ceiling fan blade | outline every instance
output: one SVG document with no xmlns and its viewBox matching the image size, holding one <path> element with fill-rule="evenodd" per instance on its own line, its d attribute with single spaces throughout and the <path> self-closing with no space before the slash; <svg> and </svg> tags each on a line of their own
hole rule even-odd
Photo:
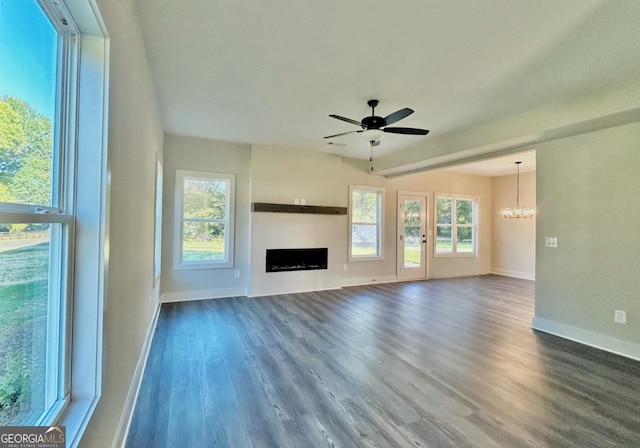
<svg viewBox="0 0 640 448">
<path fill-rule="evenodd" d="M 386 116 L 384 119 L 385 125 L 389 125 L 394 123 L 410 115 L 415 112 L 412 109 L 408 108 L 404 108 Z"/>
<path fill-rule="evenodd" d="M 386 127 L 382 130 L 386 133 L 404 134 L 413 135 L 427 135 L 429 132 L 429 130 L 423 129 L 414 128 L 400 127 Z"/>
<path fill-rule="evenodd" d="M 341 136 L 353 133 L 361 132 L 363 131 L 348 131 L 350 132 L 346 132 L 333 135 L 327 136 L 324 137 L 324 139 L 332 138 Z"/>
<path fill-rule="evenodd" d="M 347 118 L 341 116 L 330 114 L 329 116 L 333 118 L 347 122 L 358 126 L 362 127 L 362 126 L 361 122 Z"/>
</svg>

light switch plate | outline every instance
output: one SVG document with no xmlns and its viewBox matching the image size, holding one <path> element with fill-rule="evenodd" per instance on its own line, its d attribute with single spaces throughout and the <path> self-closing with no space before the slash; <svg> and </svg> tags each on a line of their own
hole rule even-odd
<svg viewBox="0 0 640 448">
<path fill-rule="evenodd" d="M 615 310 L 614 316 L 614 320 L 616 323 L 620 323 L 625 324 L 626 322 L 626 312 L 621 310 Z"/>
</svg>

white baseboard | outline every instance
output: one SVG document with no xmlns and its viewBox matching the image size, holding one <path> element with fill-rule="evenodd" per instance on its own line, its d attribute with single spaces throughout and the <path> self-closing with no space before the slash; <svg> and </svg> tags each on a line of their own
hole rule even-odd
<svg viewBox="0 0 640 448">
<path fill-rule="evenodd" d="M 430 274 L 429 279 L 435 280 L 442 279 L 452 279 L 461 278 L 459 279 L 465 278 L 476 277 L 484 275 L 488 275 L 484 273 L 476 273 L 474 274 L 463 274 L 437 275 L 431 275 Z"/>
<path fill-rule="evenodd" d="M 232 288 L 223 288 L 203 290 L 186 291 L 182 292 L 165 293 L 161 295 L 161 299 L 162 303 L 202 300 L 218 298 L 246 296 L 246 287 L 234 287 Z"/>
<path fill-rule="evenodd" d="M 266 293 L 249 294 L 247 297 L 254 298 L 280 295 L 287 294 L 293 294 L 310 292 L 323 291 L 328 291 L 342 289 L 339 287 L 329 287 L 325 288 L 309 289 L 304 289 L 288 290 Z"/>
<path fill-rule="evenodd" d="M 340 281 L 343 287 L 350 286 L 369 285 L 373 284 L 388 283 L 397 282 L 397 276 L 393 275 L 384 275 L 382 276 L 356 277 L 357 278 L 344 278 Z"/>
<path fill-rule="evenodd" d="M 640 360 L 640 344 L 618 339 L 565 324 L 538 317 L 534 317 L 532 327 L 533 329 L 557 336 L 612 353 L 636 360 Z"/>
<path fill-rule="evenodd" d="M 160 312 L 160 304 L 157 304 L 155 311 L 148 328 L 137 365 L 132 379 L 127 397 L 114 440 L 112 448 L 124 448 L 128 434 L 139 391 L 143 376 L 153 337 Z"/>
<path fill-rule="evenodd" d="M 492 267 L 491 272 L 492 274 L 511 277 L 528 280 L 535 281 L 535 273 L 511 270 Z"/>
</svg>

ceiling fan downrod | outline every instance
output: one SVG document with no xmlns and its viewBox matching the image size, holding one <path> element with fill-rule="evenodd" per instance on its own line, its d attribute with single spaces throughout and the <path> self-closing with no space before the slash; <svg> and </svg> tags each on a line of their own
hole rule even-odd
<svg viewBox="0 0 640 448">
<path fill-rule="evenodd" d="M 375 107 L 378 105 L 379 101 L 375 99 L 372 99 L 367 102 L 367 104 L 372 108 L 372 112 L 371 116 L 374 117 L 375 115 Z"/>
</svg>

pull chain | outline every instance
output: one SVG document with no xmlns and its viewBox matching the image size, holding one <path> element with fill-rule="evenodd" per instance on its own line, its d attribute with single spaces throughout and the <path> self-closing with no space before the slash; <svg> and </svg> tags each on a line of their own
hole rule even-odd
<svg viewBox="0 0 640 448">
<path fill-rule="evenodd" d="M 521 162 L 516 162 L 517 168 L 517 179 L 516 198 L 516 208 L 519 209 L 519 166 Z"/>
<path fill-rule="evenodd" d="M 372 174 L 374 170 L 373 165 L 373 142 L 370 142 L 370 160 L 369 158 L 370 166 L 370 170 Z"/>
</svg>

